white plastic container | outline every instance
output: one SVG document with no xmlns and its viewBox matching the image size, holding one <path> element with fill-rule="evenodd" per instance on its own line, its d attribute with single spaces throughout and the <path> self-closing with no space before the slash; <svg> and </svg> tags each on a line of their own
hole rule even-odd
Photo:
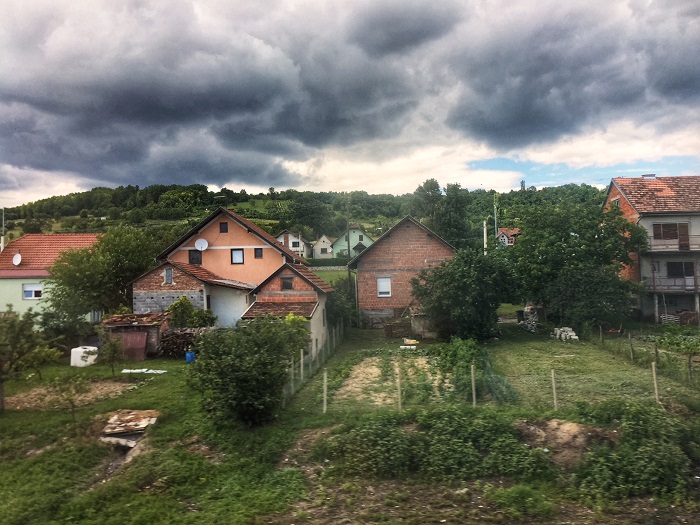
<svg viewBox="0 0 700 525">
<path fill-rule="evenodd" d="M 85 367 L 91 365 L 96 361 L 97 355 L 97 347 L 91 346 L 82 346 L 71 349 L 71 358 L 70 365 L 76 367 Z"/>
</svg>

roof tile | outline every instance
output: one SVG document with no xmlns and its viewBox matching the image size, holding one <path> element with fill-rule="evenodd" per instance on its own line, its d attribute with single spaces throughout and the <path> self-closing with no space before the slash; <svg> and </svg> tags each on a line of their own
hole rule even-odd
<svg viewBox="0 0 700 525">
<path fill-rule="evenodd" d="M 668 177 L 649 178 L 645 177 L 637 178 L 613 178 L 612 183 L 617 186 L 638 213 L 665 213 L 700 212 L 700 176 L 674 176 Z"/>
<path fill-rule="evenodd" d="M 95 244 L 99 238 L 97 234 L 91 233 L 57 233 L 55 234 L 27 234 L 9 243 L 0 254 L 0 272 L 5 276 L 13 272 L 22 273 L 25 278 L 32 275 L 39 277 L 44 277 L 48 275 L 46 269 L 54 264 L 62 252 L 72 249 L 79 249 L 89 247 Z M 18 252 L 22 256 L 20 265 L 13 265 L 13 259 Z"/>
<path fill-rule="evenodd" d="M 318 305 L 318 302 L 264 302 L 256 301 L 242 316 L 243 319 L 250 319 L 270 315 L 276 317 L 284 317 L 291 313 L 300 316 L 310 319 Z"/>
</svg>

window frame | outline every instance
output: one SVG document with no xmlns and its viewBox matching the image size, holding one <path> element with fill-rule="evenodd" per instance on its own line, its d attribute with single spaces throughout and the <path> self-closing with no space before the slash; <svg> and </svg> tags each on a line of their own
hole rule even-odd
<svg viewBox="0 0 700 525">
<path fill-rule="evenodd" d="M 163 279 L 164 279 L 163 283 L 166 284 L 173 284 L 173 268 L 166 268 L 164 271 Z"/>
<path fill-rule="evenodd" d="M 294 276 L 290 275 L 280 276 L 280 291 L 294 291 Z"/>
<path fill-rule="evenodd" d="M 43 293 L 43 285 L 40 283 L 27 283 L 22 285 L 22 296 L 23 300 L 41 300 Z"/>
<path fill-rule="evenodd" d="M 188 250 L 188 260 L 189 264 L 197 265 L 201 265 L 202 263 L 202 252 L 199 250 L 195 249 L 192 249 Z"/>
<path fill-rule="evenodd" d="M 693 261 L 669 261 L 666 263 L 667 277 L 669 278 L 678 279 L 682 279 L 690 277 L 694 277 L 695 268 Z M 671 270 L 672 266 L 674 269 L 673 273 Z"/>
<path fill-rule="evenodd" d="M 220 222 L 219 225 L 219 232 L 222 233 L 228 233 L 228 223 L 226 222 Z"/>
<path fill-rule="evenodd" d="M 262 259 L 263 257 L 263 248 L 254 248 L 254 258 L 257 259 Z"/>
<path fill-rule="evenodd" d="M 232 248 L 231 251 L 231 264 L 244 264 L 245 261 L 244 250 L 243 248 Z M 237 260 L 238 258 L 234 256 L 237 255 L 240 254 L 240 260 Z"/>
<path fill-rule="evenodd" d="M 390 276 L 384 276 L 380 277 L 377 277 L 377 297 L 383 297 L 383 298 L 392 296 L 392 282 Z"/>
</svg>

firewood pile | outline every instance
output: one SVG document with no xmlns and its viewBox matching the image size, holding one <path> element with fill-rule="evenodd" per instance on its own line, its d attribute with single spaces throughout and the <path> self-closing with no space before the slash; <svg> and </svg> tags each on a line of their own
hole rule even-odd
<svg viewBox="0 0 700 525">
<path fill-rule="evenodd" d="M 384 329 L 385 337 L 390 338 L 401 338 L 406 337 L 411 335 L 412 329 L 410 319 L 402 318 L 394 321 L 386 322 L 383 327 Z"/>
<path fill-rule="evenodd" d="M 186 352 L 190 350 L 193 345 L 196 338 L 208 329 L 205 328 L 188 328 L 184 329 L 175 329 L 169 330 L 163 333 L 158 348 L 158 356 L 177 359 L 184 359 Z"/>
</svg>

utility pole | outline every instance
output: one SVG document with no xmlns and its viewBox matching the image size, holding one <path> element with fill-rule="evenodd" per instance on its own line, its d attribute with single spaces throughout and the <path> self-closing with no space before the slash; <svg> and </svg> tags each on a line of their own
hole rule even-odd
<svg viewBox="0 0 700 525">
<path fill-rule="evenodd" d="M 487 255 L 487 246 L 488 242 L 487 235 L 487 222 L 485 219 L 483 222 L 483 239 L 484 255 Z"/>
</svg>

